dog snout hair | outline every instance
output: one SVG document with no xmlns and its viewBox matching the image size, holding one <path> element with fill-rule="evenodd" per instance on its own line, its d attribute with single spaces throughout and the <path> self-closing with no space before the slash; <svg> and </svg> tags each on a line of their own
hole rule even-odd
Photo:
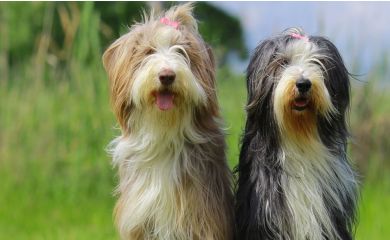
<svg viewBox="0 0 390 240">
<path fill-rule="evenodd" d="M 164 68 L 158 74 L 159 79 L 162 85 L 167 86 L 171 85 L 174 81 L 176 77 L 176 74 L 172 69 Z"/>
</svg>

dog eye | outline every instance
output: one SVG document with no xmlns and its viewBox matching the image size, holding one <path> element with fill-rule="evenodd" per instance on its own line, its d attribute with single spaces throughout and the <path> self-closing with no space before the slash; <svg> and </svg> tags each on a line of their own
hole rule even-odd
<svg viewBox="0 0 390 240">
<path fill-rule="evenodd" d="M 147 50 L 145 54 L 146 55 L 150 55 L 154 53 L 156 51 L 154 49 L 151 48 L 147 49 Z"/>
<path fill-rule="evenodd" d="M 285 66 L 289 64 L 289 63 L 288 59 L 281 59 L 279 62 L 279 63 L 281 66 Z"/>
<path fill-rule="evenodd" d="M 186 54 L 183 49 L 179 48 L 177 48 L 176 51 L 177 53 L 185 57 L 186 57 Z"/>
</svg>

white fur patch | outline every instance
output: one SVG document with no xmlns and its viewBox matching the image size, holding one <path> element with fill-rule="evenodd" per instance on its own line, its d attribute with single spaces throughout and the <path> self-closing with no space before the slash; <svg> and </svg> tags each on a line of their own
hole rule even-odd
<svg viewBox="0 0 390 240">
<path fill-rule="evenodd" d="M 349 176 L 353 176 L 346 167 L 339 163 L 343 160 L 331 155 L 331 153 L 318 141 L 313 141 L 311 146 L 302 147 L 295 143 L 291 142 L 287 139 L 283 138 L 283 155 L 281 157 L 285 171 L 285 173 L 282 177 L 282 184 L 286 197 L 289 210 L 292 216 L 292 225 L 293 239 L 299 239 L 322 240 L 322 227 L 325 231 L 325 235 L 332 239 L 338 239 L 337 235 L 323 200 L 324 196 L 333 200 L 333 204 L 341 211 L 343 211 L 340 196 L 340 192 L 345 193 L 345 195 L 352 194 L 353 190 L 351 187 L 356 181 Z"/>
<path fill-rule="evenodd" d="M 152 224 L 154 232 L 146 239 L 190 239 L 187 235 L 192 232 L 175 225 L 182 219 L 185 218 L 185 212 L 177 207 L 177 191 L 181 191 L 180 189 L 183 183 L 181 177 L 183 172 L 191 172 L 193 167 L 190 160 L 191 153 L 186 149 L 185 142 L 200 143 L 206 141 L 191 127 L 191 113 L 187 112 L 183 117 L 176 127 L 169 129 L 165 128 L 161 129 L 158 118 L 153 121 L 149 121 L 154 116 L 146 116 L 139 113 L 133 113 L 131 118 L 135 121 L 140 121 L 141 124 L 135 125 L 140 129 L 136 129 L 128 138 L 120 137 L 114 140 L 111 146 L 113 157 L 113 162 L 115 166 L 119 167 L 120 181 L 117 192 L 121 194 L 121 199 L 125 199 L 124 206 L 121 210 L 120 217 L 117 221 L 123 238 L 127 238 L 129 234 L 141 226 L 148 227 L 144 224 Z M 141 111 L 144 114 L 149 111 Z M 133 116 L 138 114 L 142 115 L 135 117 Z M 141 123 L 147 121 L 147 125 Z"/>
</svg>

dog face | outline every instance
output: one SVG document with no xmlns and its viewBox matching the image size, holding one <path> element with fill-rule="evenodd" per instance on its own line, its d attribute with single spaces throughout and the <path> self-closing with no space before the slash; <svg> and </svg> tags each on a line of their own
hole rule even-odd
<svg viewBox="0 0 390 240">
<path fill-rule="evenodd" d="M 318 37 L 306 38 L 298 29 L 290 29 L 278 37 L 265 41 L 258 47 L 248 71 L 249 75 L 249 94 L 250 100 L 249 109 L 266 104 L 272 108 L 276 122 L 283 134 L 300 140 L 309 139 L 317 133 L 317 123 L 320 118 L 330 122 L 338 114 L 343 115 L 349 103 L 349 86 L 348 73 L 338 52 L 334 45 L 324 38 Z"/>
<path fill-rule="evenodd" d="M 192 17 L 192 5 L 186 4 L 169 10 L 163 17 L 147 16 L 144 22 L 134 25 L 129 32 L 120 38 L 107 49 L 103 56 L 104 66 L 108 73 L 110 80 L 112 104 L 119 122 L 125 133 L 129 131 L 129 119 L 132 114 L 145 115 L 153 115 L 153 118 L 158 118 L 160 122 L 168 121 L 172 124 L 180 119 L 187 109 L 206 107 L 211 111 L 216 110 L 216 98 L 214 90 L 214 60 L 210 49 L 198 34 L 196 20 Z"/>
</svg>

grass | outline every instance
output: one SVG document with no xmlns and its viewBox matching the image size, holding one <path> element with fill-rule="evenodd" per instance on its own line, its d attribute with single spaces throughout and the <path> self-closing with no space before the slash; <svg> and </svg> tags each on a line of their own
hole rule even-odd
<svg viewBox="0 0 390 240">
<path fill-rule="evenodd" d="M 227 136 L 226 140 L 228 148 L 227 159 L 228 157 L 229 165 L 232 169 L 237 163 L 239 155 L 239 142 L 241 135 L 242 130 L 244 129 L 245 119 L 245 113 L 244 109 L 246 101 L 245 78 L 237 76 L 233 76 L 228 72 L 230 71 L 222 70 L 217 73 L 217 78 L 222 80 L 218 82 L 218 94 L 221 111 L 224 118 Z"/>
<path fill-rule="evenodd" d="M 114 184 L 114 177 L 109 158 L 104 151 L 105 146 L 116 133 L 111 127 L 114 126 L 114 119 L 109 109 L 106 82 L 100 66 L 98 70 L 81 71 L 77 74 L 71 75 L 70 79 L 58 79 L 46 86 L 41 82 L 31 82 L 19 80 L 17 76 L 14 80 L 17 84 L 0 89 L 2 100 L 0 104 L 1 113 L 0 146 L 0 173 L 2 177 L 0 205 L 0 239 L 40 239 L 111 239 L 115 239 L 115 233 L 111 222 L 111 210 L 114 200 L 111 194 Z"/>
<path fill-rule="evenodd" d="M 356 240 L 377 239 L 386 239 L 390 234 L 389 224 L 390 202 L 390 172 L 387 171 L 384 175 L 379 178 L 376 176 L 367 176 L 367 181 L 363 184 L 360 205 L 359 213 L 360 217 L 357 229 Z M 378 171 L 372 171 L 373 173 Z"/>
</svg>

